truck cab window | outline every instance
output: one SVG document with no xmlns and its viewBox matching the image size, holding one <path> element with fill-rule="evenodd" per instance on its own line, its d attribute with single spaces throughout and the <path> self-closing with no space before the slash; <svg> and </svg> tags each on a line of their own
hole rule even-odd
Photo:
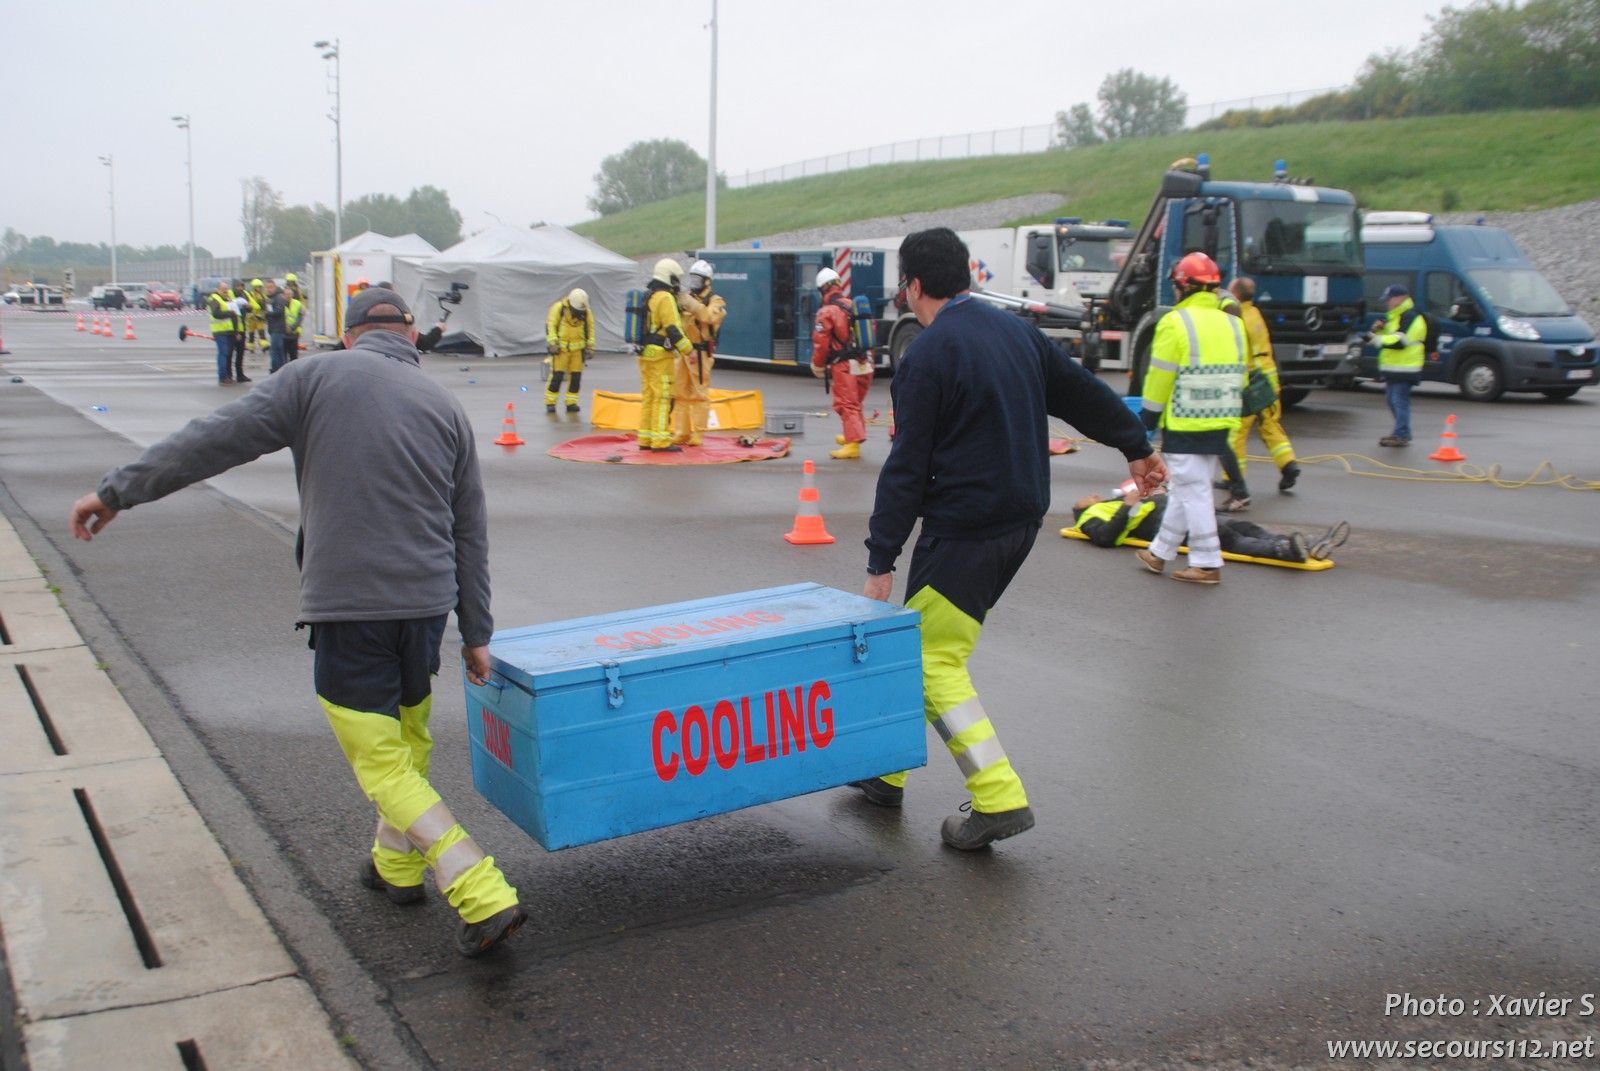
<svg viewBox="0 0 1600 1071">
<path fill-rule="evenodd" d="M 1053 236 L 1049 234 L 1035 234 L 1030 236 L 1026 268 L 1029 274 L 1043 287 L 1053 288 L 1055 283 L 1054 246 Z"/>
<path fill-rule="evenodd" d="M 1458 277 L 1449 272 L 1430 272 L 1426 274 L 1425 287 L 1425 315 L 1438 319 L 1453 319 L 1452 310 L 1455 306 L 1469 302 L 1470 298 Z"/>
</svg>

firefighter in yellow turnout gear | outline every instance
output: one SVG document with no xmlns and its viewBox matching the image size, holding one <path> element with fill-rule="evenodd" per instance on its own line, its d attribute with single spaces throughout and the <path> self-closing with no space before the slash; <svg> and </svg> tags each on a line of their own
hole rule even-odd
<svg viewBox="0 0 1600 1071">
<path fill-rule="evenodd" d="M 268 348 L 265 315 L 267 300 L 263 281 L 257 277 L 250 281 L 249 288 L 244 295 L 247 305 L 245 312 L 246 348 L 253 348 L 258 352 L 265 352 Z"/>
<path fill-rule="evenodd" d="M 1228 288 L 1238 300 L 1248 347 L 1247 374 L 1259 372 L 1267 376 L 1279 401 L 1257 415 L 1242 413 L 1240 426 L 1231 436 L 1230 447 L 1237 457 L 1242 481 L 1246 465 L 1246 442 L 1252 427 L 1257 431 L 1280 475 L 1279 490 L 1287 493 L 1294 485 L 1300 474 L 1293 446 L 1282 424 L 1282 407 L 1278 373 L 1269 332 L 1263 316 L 1254 303 L 1256 290 L 1254 280 L 1244 277 L 1234 279 Z M 1248 492 L 1244 487 L 1233 488 L 1234 496 L 1248 500 Z"/>
<path fill-rule="evenodd" d="M 566 297 L 554 303 L 547 314 L 547 348 L 550 356 L 551 374 L 546 386 L 544 397 L 546 413 L 555 413 L 564 375 L 570 375 L 565 396 L 565 411 L 573 414 L 579 412 L 579 395 L 581 379 L 586 360 L 592 357 L 595 344 L 594 318 L 588 307 L 588 295 L 582 288 L 574 288 Z"/>
<path fill-rule="evenodd" d="M 693 352 L 693 345 L 684 331 L 678 307 L 677 295 L 683 272 L 681 266 L 672 258 L 662 258 L 655 266 L 651 281 L 647 284 L 646 315 L 644 342 L 638 361 L 641 383 L 641 400 L 638 449 L 680 453 L 682 447 L 673 444 L 669 422 L 673 387 L 674 355 L 687 356 Z"/>
<path fill-rule="evenodd" d="M 716 340 L 727 311 L 725 300 L 712 292 L 712 266 L 704 260 L 697 260 L 689 269 L 686 289 L 677 298 L 684 331 L 693 346 L 693 353 L 677 357 L 675 364 L 672 418 L 673 442 L 678 445 L 701 446 L 708 423 L 710 379 L 714 361 Z"/>
</svg>

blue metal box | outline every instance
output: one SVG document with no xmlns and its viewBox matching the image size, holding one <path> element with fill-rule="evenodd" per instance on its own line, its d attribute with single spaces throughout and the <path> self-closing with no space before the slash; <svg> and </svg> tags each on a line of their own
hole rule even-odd
<svg viewBox="0 0 1600 1071">
<path fill-rule="evenodd" d="M 598 841 L 845 784 L 851 781 L 926 764 L 918 613 L 815 584 L 803 584 L 498 632 L 490 643 L 493 673 L 488 686 L 466 685 L 474 783 L 479 792 L 549 850 Z"/>
</svg>

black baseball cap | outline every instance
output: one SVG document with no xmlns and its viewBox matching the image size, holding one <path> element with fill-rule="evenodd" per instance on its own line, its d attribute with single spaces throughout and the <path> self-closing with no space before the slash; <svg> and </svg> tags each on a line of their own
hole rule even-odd
<svg viewBox="0 0 1600 1071">
<path fill-rule="evenodd" d="M 1398 284 L 1391 284 L 1384 289 L 1381 296 L 1381 300 L 1387 301 L 1393 298 L 1409 296 L 1409 291 L 1405 286 Z"/>
<path fill-rule="evenodd" d="M 367 324 L 388 323 L 413 324 L 414 319 L 405 301 L 395 291 L 369 287 L 351 296 L 347 305 L 344 325 L 346 330 Z M 373 314 L 372 309 L 384 305 L 393 307 L 398 313 Z"/>
</svg>

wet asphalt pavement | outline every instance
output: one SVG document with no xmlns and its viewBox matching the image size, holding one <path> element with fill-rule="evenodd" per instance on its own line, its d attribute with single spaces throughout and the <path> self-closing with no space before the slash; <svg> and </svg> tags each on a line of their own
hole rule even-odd
<svg viewBox="0 0 1600 1071">
<path fill-rule="evenodd" d="M 532 921 L 498 957 L 474 963 L 456 957 L 447 905 L 397 910 L 353 881 L 372 821 L 311 694 L 310 653 L 295 630 L 294 479 L 286 452 L 125 515 L 92 545 L 69 539 L 67 509 L 104 471 L 243 388 L 216 386 L 208 342 L 175 342 L 176 318 L 140 319 L 138 343 L 76 334 L 67 318 L 8 315 L 0 390 L 0 502 L 34 552 L 68 570 L 67 608 L 103 624 L 101 653 L 140 711 L 173 710 L 206 748 L 173 761 L 187 785 L 223 772 L 247 801 L 271 848 L 226 844 L 368 1066 L 614 1068 L 1291 1066 L 1328 1063 L 1327 1042 L 1367 1038 L 1557 1037 L 1600 1033 L 1597 1018 L 1384 1016 L 1385 994 L 1578 996 L 1600 990 L 1600 693 L 1593 660 L 1600 585 L 1600 496 L 1548 488 L 1515 490 L 1351 476 L 1338 464 L 1309 464 L 1295 495 L 1277 495 L 1266 463 L 1254 462 L 1255 522 L 1314 534 L 1345 518 L 1355 531 L 1326 574 L 1230 564 L 1219 590 L 1198 589 L 1141 572 L 1130 554 L 1058 538 L 1071 500 L 1125 476 L 1118 454 L 1093 444 L 1053 461 L 1055 505 L 1031 558 L 989 621 L 971 667 L 982 698 L 1028 787 L 1038 828 L 977 856 L 942 849 L 937 826 L 966 796 L 936 736 L 897 813 L 839 790 L 549 855 L 473 792 L 456 649 L 448 644 L 434 709 L 434 783 L 520 890 Z M 787 459 L 671 470 L 559 462 L 543 451 L 588 429 L 588 388 L 637 389 L 631 358 L 603 354 L 586 374 L 583 418 L 543 414 L 538 359 L 426 358 L 426 369 L 460 396 L 477 428 L 490 508 L 495 621 L 502 628 L 806 580 L 860 590 L 865 526 L 888 429 L 875 424 L 861 463 L 828 462 L 836 422 L 811 377 L 718 368 L 718 385 L 762 389 L 769 409 L 812 413 Z M 1373 390 L 1317 394 L 1288 421 L 1301 455 L 1364 454 L 1425 469 L 1445 414 L 1455 411 L 1468 463 L 1523 477 L 1543 460 L 1586 481 L 1600 480 L 1600 392 L 1559 405 L 1522 397 L 1483 407 L 1436 387 L 1418 396 L 1410 450 L 1379 451 L 1388 411 Z M 830 548 L 785 544 L 805 457 L 816 457 Z M 304 892 L 338 939 L 315 941 L 305 914 L 274 908 L 287 884 Z M 511 452 L 488 445 L 510 400 L 528 445 Z M 888 410 L 884 380 L 867 407 Z"/>
</svg>

